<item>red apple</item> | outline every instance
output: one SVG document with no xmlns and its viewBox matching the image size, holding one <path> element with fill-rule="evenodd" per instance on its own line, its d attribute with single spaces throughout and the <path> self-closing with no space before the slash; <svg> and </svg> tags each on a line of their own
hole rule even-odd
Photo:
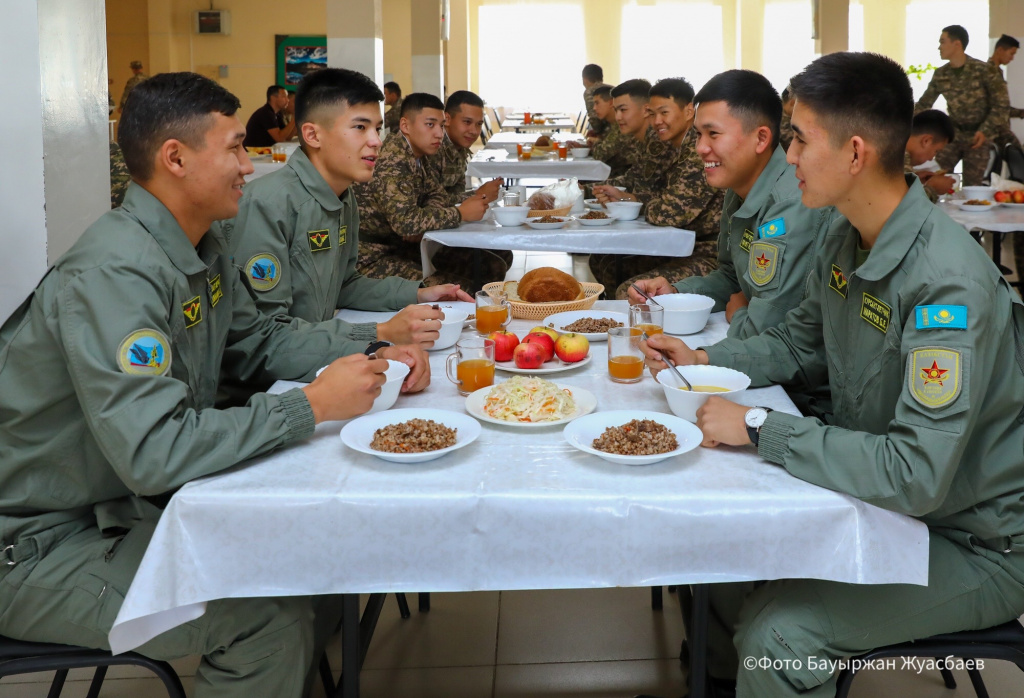
<svg viewBox="0 0 1024 698">
<path fill-rule="evenodd" d="M 554 341 L 547 333 L 537 333 L 531 333 L 522 340 L 522 343 L 535 343 L 542 346 L 544 353 L 544 362 L 554 359 L 555 345 Z"/>
<path fill-rule="evenodd" d="M 994 194 L 994 198 L 996 202 L 1001 203 L 1010 202 L 1012 199 L 1011 193 L 1007 191 L 999 191 Z"/>
<path fill-rule="evenodd" d="M 588 354 L 589 348 L 589 341 L 584 335 L 576 333 L 567 333 L 559 336 L 555 344 L 555 352 L 559 359 L 566 363 L 574 363 L 584 360 Z"/>
<path fill-rule="evenodd" d="M 1012 202 L 1015 203 L 1020 204 L 1024 203 L 1024 191 L 1018 190 L 1012 191 Z"/>
<path fill-rule="evenodd" d="M 489 334 L 487 337 L 495 342 L 495 361 L 500 362 L 511 361 L 513 357 L 513 351 L 520 342 L 518 336 L 513 333 L 501 330 Z"/>
<path fill-rule="evenodd" d="M 530 334 L 540 332 L 548 335 L 553 341 L 557 341 L 559 334 L 557 331 L 552 328 L 543 326 L 537 326 L 530 330 Z"/>
<path fill-rule="evenodd" d="M 525 369 L 535 369 L 541 367 L 545 360 L 544 348 L 540 343 L 534 342 L 528 342 L 525 340 L 516 346 L 513 352 L 513 356 L 515 364 L 518 368 Z"/>
</svg>

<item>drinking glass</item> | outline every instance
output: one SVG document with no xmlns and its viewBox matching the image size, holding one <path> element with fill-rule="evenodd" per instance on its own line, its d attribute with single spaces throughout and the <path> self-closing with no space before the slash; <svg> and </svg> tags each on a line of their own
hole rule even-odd
<svg viewBox="0 0 1024 698">
<path fill-rule="evenodd" d="M 448 356 L 446 362 L 446 373 L 448 378 L 458 386 L 458 390 L 461 395 L 468 395 L 479 389 L 493 385 L 495 370 L 494 357 L 495 341 L 484 338 L 472 337 L 462 339 L 457 342 L 455 352 Z"/>
<path fill-rule="evenodd" d="M 634 383 L 641 380 L 644 367 L 644 355 L 640 348 L 642 331 L 635 327 L 617 327 L 608 330 L 608 371 L 612 381 L 622 383 Z"/>
<path fill-rule="evenodd" d="M 484 336 L 506 327 L 511 320 L 511 308 L 507 296 L 503 293 L 492 296 L 485 291 L 479 291 L 475 294 L 476 310 L 476 325 L 478 333 Z"/>
<path fill-rule="evenodd" d="M 642 332 L 646 332 L 648 336 L 663 333 L 664 321 L 664 308 L 659 305 L 644 303 L 630 306 L 629 313 L 631 327 L 639 328 Z"/>
</svg>

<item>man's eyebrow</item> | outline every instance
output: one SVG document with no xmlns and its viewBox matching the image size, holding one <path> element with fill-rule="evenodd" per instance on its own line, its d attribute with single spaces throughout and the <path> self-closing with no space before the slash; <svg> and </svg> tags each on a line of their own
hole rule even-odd
<svg viewBox="0 0 1024 698">
<path fill-rule="evenodd" d="M 357 116 L 353 118 L 353 123 L 372 123 L 372 121 L 369 117 L 361 116 Z"/>
<path fill-rule="evenodd" d="M 794 132 L 802 135 L 803 132 L 801 128 L 795 124 L 791 123 L 791 127 Z"/>
</svg>

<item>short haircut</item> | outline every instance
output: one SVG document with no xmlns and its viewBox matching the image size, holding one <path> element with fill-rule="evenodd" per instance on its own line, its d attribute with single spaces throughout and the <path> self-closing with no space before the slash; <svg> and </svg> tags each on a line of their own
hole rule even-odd
<svg viewBox="0 0 1024 698">
<path fill-rule="evenodd" d="M 734 69 L 720 73 L 707 82 L 695 96 L 694 101 L 696 105 L 718 101 L 725 102 L 731 114 L 741 122 L 748 133 L 761 126 L 767 126 L 772 131 L 772 147 L 779 143 L 779 132 L 782 113 L 782 103 L 778 93 L 765 76 L 750 70 Z"/>
<path fill-rule="evenodd" d="M 612 98 L 612 87 L 608 85 L 602 85 L 594 90 L 593 97 L 601 97 L 603 100 L 611 102 Z"/>
<path fill-rule="evenodd" d="M 284 87 L 276 84 L 268 87 L 266 91 L 266 100 L 269 102 L 270 99 L 281 91 L 287 89 Z"/>
<path fill-rule="evenodd" d="M 889 58 L 875 53 L 839 52 L 826 55 L 814 61 L 792 80 L 793 91 L 799 104 L 810 108 L 828 132 L 832 143 L 836 148 L 857 134 L 878 147 L 881 166 L 887 174 L 894 175 L 902 172 L 906 145 L 911 133 L 914 103 L 911 85 L 902 66 Z"/>
<path fill-rule="evenodd" d="M 641 79 L 631 79 L 616 85 L 611 91 L 611 96 L 615 98 L 628 95 L 636 101 L 646 102 L 649 100 L 651 85 L 647 80 Z"/>
<path fill-rule="evenodd" d="M 359 72 L 340 68 L 323 68 L 307 74 L 300 82 L 297 89 L 295 108 L 296 123 L 300 128 L 305 123 L 315 120 L 323 110 L 337 110 L 344 106 L 378 103 L 383 100 L 383 93 L 370 78 Z"/>
<path fill-rule="evenodd" d="M 467 90 L 459 90 L 454 92 L 449 96 L 444 108 L 445 112 L 452 114 L 458 113 L 463 104 L 483 109 L 484 105 L 483 101 L 479 96 L 472 92 Z"/>
<path fill-rule="evenodd" d="M 600 82 L 604 80 L 603 69 L 598 64 L 586 64 L 582 71 L 582 77 L 591 82 Z"/>
<path fill-rule="evenodd" d="M 413 118 L 416 114 L 424 109 L 436 109 L 440 111 L 444 111 L 444 105 L 438 97 L 432 94 L 419 92 L 421 93 L 411 93 L 403 99 L 400 118 L 408 117 Z"/>
<path fill-rule="evenodd" d="M 961 42 L 963 50 L 967 48 L 969 41 L 969 36 L 967 31 L 962 25 L 950 25 L 942 29 L 942 33 L 946 33 L 951 40 L 957 40 Z"/>
<path fill-rule="evenodd" d="M 684 78 L 666 78 L 657 82 L 649 91 L 649 97 L 660 97 L 674 100 L 680 107 L 684 107 L 688 104 L 692 103 L 694 96 L 694 89 L 690 83 Z"/>
<path fill-rule="evenodd" d="M 995 44 L 995 48 L 999 49 L 1002 48 L 1020 48 L 1020 42 L 1014 37 L 1004 34 L 1002 34 Z"/>
<path fill-rule="evenodd" d="M 241 106 L 237 97 L 209 78 L 190 72 L 158 74 L 139 84 L 129 93 L 118 131 L 118 143 L 123 152 L 125 163 L 133 179 L 147 182 L 153 175 L 155 154 L 168 139 L 179 140 L 190 148 L 199 149 L 205 146 L 205 136 L 211 125 L 213 113 L 233 116 Z"/>
<path fill-rule="evenodd" d="M 388 82 L 384 83 L 383 88 L 388 91 L 395 94 L 401 98 L 402 91 L 398 83 L 393 81 Z"/>
<path fill-rule="evenodd" d="M 937 139 L 951 142 L 955 140 L 955 128 L 951 119 L 946 113 L 936 109 L 929 109 L 916 114 L 913 118 L 911 134 L 916 135 L 930 134 Z"/>
<path fill-rule="evenodd" d="M 783 104 L 789 101 L 792 97 L 791 88 L 788 84 L 784 89 L 781 94 L 781 100 Z"/>
</svg>

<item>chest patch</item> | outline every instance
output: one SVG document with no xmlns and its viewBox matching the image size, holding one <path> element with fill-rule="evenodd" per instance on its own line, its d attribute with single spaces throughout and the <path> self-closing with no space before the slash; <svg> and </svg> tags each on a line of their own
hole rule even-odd
<svg viewBox="0 0 1024 698">
<path fill-rule="evenodd" d="M 219 274 L 208 280 L 209 288 L 210 304 L 212 308 L 216 306 L 223 296 L 223 294 L 220 275 Z"/>
<path fill-rule="evenodd" d="M 943 407 L 955 401 L 961 392 L 962 382 L 962 356 L 960 351 L 937 347 L 923 347 L 914 350 L 908 360 L 908 387 L 914 399 L 926 407 L 934 409 Z"/>
<path fill-rule="evenodd" d="M 246 264 L 246 270 L 250 283 L 255 291 L 264 292 L 273 289 L 280 282 L 280 262 L 274 255 L 267 253 L 254 255 Z"/>
<path fill-rule="evenodd" d="M 927 305 L 915 307 L 915 322 L 917 330 L 935 329 L 941 328 L 967 330 L 967 306 L 953 305 Z"/>
<path fill-rule="evenodd" d="M 780 217 L 767 222 L 758 227 L 759 237 L 765 239 L 782 236 L 786 234 L 786 229 L 784 219 Z"/>
<path fill-rule="evenodd" d="M 328 229 L 322 230 L 310 231 L 307 234 L 310 251 L 315 252 L 330 250 L 332 246 Z"/>
<path fill-rule="evenodd" d="M 883 333 L 886 333 L 891 317 L 891 306 L 865 292 L 863 295 L 860 317 L 874 327 Z"/>
<path fill-rule="evenodd" d="M 758 286 L 763 286 L 769 283 L 775 277 L 778 266 L 779 248 L 774 244 L 763 242 L 756 242 L 751 245 L 748 263 L 748 270 L 751 281 Z"/>
<path fill-rule="evenodd" d="M 338 243 L 339 247 L 345 245 L 347 237 L 347 226 L 342 226 L 339 228 Z"/>
<path fill-rule="evenodd" d="M 743 234 L 740 243 L 740 248 L 744 251 L 749 252 L 752 244 L 755 238 L 753 231 L 746 229 Z"/>
<path fill-rule="evenodd" d="M 124 338 L 119 346 L 117 354 L 118 365 L 123 373 L 135 375 L 164 375 L 169 372 L 172 356 L 169 342 L 164 334 L 154 329 L 140 329 L 131 333 Z"/>
<path fill-rule="evenodd" d="M 829 283 L 829 287 L 840 295 L 845 299 L 848 294 L 848 281 L 839 266 L 832 264 L 831 273 Z"/>
<path fill-rule="evenodd" d="M 202 310 L 201 297 L 198 295 L 182 304 L 182 310 L 185 321 L 185 328 L 190 328 L 202 322 Z"/>
</svg>

